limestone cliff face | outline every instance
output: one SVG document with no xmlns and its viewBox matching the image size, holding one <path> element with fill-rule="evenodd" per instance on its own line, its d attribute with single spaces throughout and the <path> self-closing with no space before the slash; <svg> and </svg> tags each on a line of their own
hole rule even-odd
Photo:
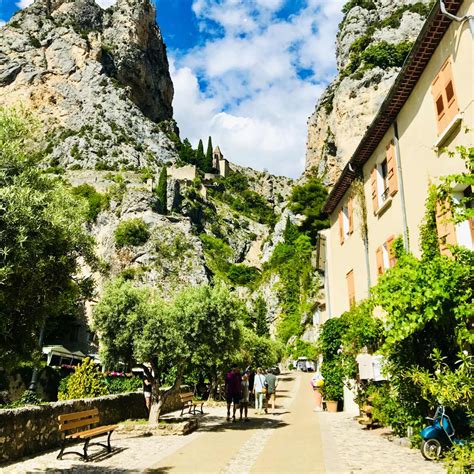
<svg viewBox="0 0 474 474">
<path fill-rule="evenodd" d="M 352 1 L 348 5 L 336 39 L 337 63 L 339 74 L 321 97 L 308 121 L 308 135 L 305 174 L 315 172 L 320 176 L 324 176 L 326 184 L 333 185 L 337 179 L 339 173 L 351 156 L 379 108 L 399 71 L 399 66 L 385 66 L 381 57 L 379 65 L 369 65 L 364 60 L 363 52 L 380 44 L 399 46 L 407 45 L 416 39 L 433 2 L 429 0 L 372 0 Z"/>
<path fill-rule="evenodd" d="M 175 127 L 173 123 L 162 123 L 172 119 L 173 86 L 169 73 L 165 46 L 155 19 L 155 10 L 150 0 L 119 0 L 115 6 L 103 11 L 93 0 L 36 0 L 30 7 L 17 13 L 2 30 L 0 38 L 0 105 L 21 106 L 33 109 L 45 124 L 49 132 L 48 136 L 51 165 L 60 165 L 75 169 L 100 167 L 119 168 L 159 167 L 162 162 L 175 160 L 174 144 L 167 138 L 166 129 Z"/>
</svg>

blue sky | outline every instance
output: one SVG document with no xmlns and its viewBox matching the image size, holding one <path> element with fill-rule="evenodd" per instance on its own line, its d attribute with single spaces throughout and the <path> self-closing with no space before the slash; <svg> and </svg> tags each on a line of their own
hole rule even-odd
<svg viewBox="0 0 474 474">
<path fill-rule="evenodd" d="M 293 177 L 299 176 L 304 167 L 307 118 L 312 112 L 319 96 L 335 74 L 335 38 L 344 0 L 155 0 L 158 22 L 167 45 L 171 72 L 175 88 L 174 111 L 183 138 L 188 137 L 195 145 L 199 139 L 212 135 L 214 143 L 219 144 L 226 157 L 236 163 Z M 32 0 L 0 0 L 0 22 L 8 20 L 15 11 L 30 4 Z M 117 0 L 96 0 L 103 8 L 112 4 Z"/>
</svg>

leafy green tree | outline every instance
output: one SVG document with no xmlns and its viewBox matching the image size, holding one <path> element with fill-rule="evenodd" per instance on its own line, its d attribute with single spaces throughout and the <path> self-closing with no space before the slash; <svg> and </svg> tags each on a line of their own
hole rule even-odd
<svg viewBox="0 0 474 474">
<path fill-rule="evenodd" d="M 187 288 L 182 291 L 170 302 L 165 302 L 157 297 L 151 289 L 136 288 L 129 282 L 118 279 L 109 284 L 101 300 L 94 310 L 94 324 L 101 336 L 103 358 L 108 366 L 119 360 L 130 363 L 135 362 L 140 363 L 152 384 L 152 408 L 150 414 L 150 423 L 157 423 L 164 403 L 167 397 L 178 390 L 185 374 L 192 366 L 197 364 L 212 367 L 217 371 L 228 353 L 239 347 L 239 319 L 243 304 L 223 286 L 205 286 Z M 160 387 L 165 380 L 171 383 L 171 387 L 163 392 Z"/>
<path fill-rule="evenodd" d="M 37 349 L 41 330 L 47 320 L 52 321 L 61 315 L 70 313 L 90 289 L 89 280 L 78 277 L 79 271 L 78 261 L 81 257 L 87 262 L 94 263 L 93 242 L 84 229 L 88 209 L 86 201 L 78 198 L 57 178 L 41 172 L 37 166 L 40 154 L 41 137 L 35 136 L 35 123 L 31 118 L 11 110 L 0 109 L 0 348 L 0 365 L 6 366 L 22 359 L 30 360 Z"/>
<path fill-rule="evenodd" d="M 194 150 L 193 149 L 191 144 L 187 138 L 185 138 L 178 148 L 178 153 L 181 160 L 185 163 L 192 164 L 196 164 L 196 154 Z"/>
<path fill-rule="evenodd" d="M 157 211 L 162 214 L 166 215 L 168 211 L 167 208 L 167 167 L 163 166 L 162 170 L 161 170 L 157 187 L 155 190 L 155 193 L 157 201 Z"/>
<path fill-rule="evenodd" d="M 212 172 L 213 166 L 213 148 L 212 139 L 209 135 L 208 140 L 207 148 L 206 152 L 204 164 L 204 172 L 208 172 L 208 173 Z"/>
<path fill-rule="evenodd" d="M 204 153 L 204 148 L 203 144 L 202 139 L 200 139 L 198 145 L 196 153 L 196 165 L 198 169 L 203 170 L 205 169 L 205 165 L 206 157 Z"/>
<path fill-rule="evenodd" d="M 266 302 L 263 297 L 259 295 L 254 302 L 253 306 L 253 310 L 251 319 L 254 326 L 255 333 L 259 336 L 266 337 L 270 337 L 268 324 L 267 319 L 267 312 L 268 310 Z"/>
<path fill-rule="evenodd" d="M 329 224 L 327 216 L 321 211 L 328 196 L 327 190 L 318 178 L 311 177 L 305 184 L 294 187 L 290 198 L 290 209 L 295 213 L 305 215 L 305 220 L 302 228 L 310 235 L 313 242 L 314 242 L 318 231 L 328 227 Z"/>
</svg>

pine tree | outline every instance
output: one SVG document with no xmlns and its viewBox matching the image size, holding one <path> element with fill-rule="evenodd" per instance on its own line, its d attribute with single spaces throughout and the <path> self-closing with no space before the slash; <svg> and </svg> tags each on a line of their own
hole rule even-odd
<svg viewBox="0 0 474 474">
<path fill-rule="evenodd" d="M 204 148 L 202 140 L 200 138 L 196 154 L 196 165 L 198 169 L 204 170 L 205 163 L 205 159 Z"/>
<path fill-rule="evenodd" d="M 206 154 L 205 156 L 204 171 L 209 173 L 212 172 L 213 166 L 213 147 L 212 140 L 211 136 L 209 136 L 208 141 Z"/>
<path fill-rule="evenodd" d="M 167 215 L 167 167 L 163 165 L 159 178 L 158 184 L 155 190 L 155 194 L 157 199 L 157 211 L 162 214 Z"/>
<path fill-rule="evenodd" d="M 195 164 L 195 152 L 193 149 L 191 144 L 187 138 L 185 138 L 179 148 L 179 153 L 180 159 L 186 163 L 193 164 Z"/>
</svg>

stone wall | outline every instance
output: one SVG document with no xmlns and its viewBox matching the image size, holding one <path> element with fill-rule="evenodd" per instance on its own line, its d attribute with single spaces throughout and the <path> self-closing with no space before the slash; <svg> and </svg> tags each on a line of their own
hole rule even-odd
<svg viewBox="0 0 474 474">
<path fill-rule="evenodd" d="M 45 405 L 20 408 L 16 409 L 0 410 L 0 463 L 12 461 L 59 446 L 62 436 L 58 429 L 58 415 L 98 408 L 100 419 L 100 424 L 113 424 L 128 419 L 147 418 L 143 395 L 140 391 L 126 394 L 112 395 L 96 398 L 55 402 Z M 181 405 L 178 393 L 168 398 L 165 404 L 164 412 L 176 411 Z"/>
</svg>

